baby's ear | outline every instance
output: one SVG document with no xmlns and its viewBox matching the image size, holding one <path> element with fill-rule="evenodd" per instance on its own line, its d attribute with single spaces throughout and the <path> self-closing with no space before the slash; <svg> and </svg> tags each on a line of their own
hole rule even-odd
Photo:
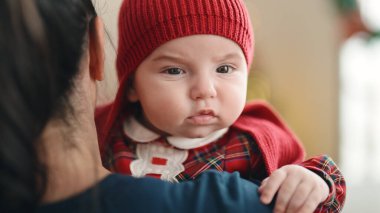
<svg viewBox="0 0 380 213">
<path fill-rule="evenodd" d="M 127 93 L 127 98 L 129 102 L 137 102 L 139 99 L 135 89 L 132 87 L 134 86 L 130 87 L 129 86 Z"/>
</svg>

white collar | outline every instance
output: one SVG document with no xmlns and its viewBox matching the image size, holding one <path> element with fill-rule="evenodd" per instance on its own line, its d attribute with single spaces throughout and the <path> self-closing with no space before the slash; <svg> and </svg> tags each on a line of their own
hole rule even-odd
<svg viewBox="0 0 380 213">
<path fill-rule="evenodd" d="M 161 137 L 161 136 L 150 130 L 145 127 L 140 123 L 133 117 L 128 117 L 125 121 L 123 125 L 124 134 L 125 134 L 135 142 L 143 143 L 147 143 L 155 140 Z M 167 137 L 167 141 L 172 145 L 180 149 L 192 149 L 200 147 L 208 144 L 216 140 L 224 135 L 228 130 L 228 128 L 224 128 L 216 131 L 203 138 L 187 138 L 183 137 L 171 136 Z"/>
</svg>

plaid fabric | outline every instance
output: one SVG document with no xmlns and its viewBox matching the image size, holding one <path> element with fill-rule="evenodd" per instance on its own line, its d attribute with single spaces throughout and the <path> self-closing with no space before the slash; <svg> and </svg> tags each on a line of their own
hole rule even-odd
<svg viewBox="0 0 380 213">
<path fill-rule="evenodd" d="M 184 163 L 185 171 L 176 176 L 177 181 L 184 181 L 194 179 L 204 171 L 211 169 L 230 172 L 238 171 L 243 178 L 249 179 L 262 180 L 269 175 L 265 166 L 262 154 L 259 150 L 257 144 L 251 136 L 245 133 L 241 133 L 235 129 L 231 128 L 223 137 L 212 143 L 200 148 L 189 150 L 189 154 L 187 159 Z M 329 185 L 330 189 L 330 193 L 326 201 L 320 204 L 315 212 L 341 212 L 345 198 L 345 193 L 346 189 L 344 179 L 336 165 L 328 156 L 320 156 L 301 163 L 300 165 L 320 175 Z M 108 150 L 105 155 L 104 162 L 105 167 L 114 172 L 131 175 L 130 165 L 137 157 L 135 153 L 137 143 L 132 141 L 123 134 L 114 138 L 114 143 Z M 161 143 L 168 145 L 165 139 L 159 139 Z M 151 174 L 150 176 L 159 178 L 159 175 Z"/>
<path fill-rule="evenodd" d="M 343 176 L 336 165 L 331 158 L 325 155 L 321 155 L 323 156 L 318 156 L 310 159 L 301 163 L 300 165 L 314 172 L 324 179 L 329 185 L 330 193 L 328 197 L 325 202 L 321 203 L 318 207 L 314 212 L 323 213 L 327 212 L 331 213 L 338 212 L 342 211 L 345 199 L 346 191 L 346 186 L 345 181 Z"/>
<path fill-rule="evenodd" d="M 260 154 L 253 139 L 247 135 L 243 134 L 238 134 L 237 132 L 229 131 L 226 135 L 217 141 L 206 146 L 190 150 L 189 151 L 189 155 L 184 164 L 186 170 L 177 176 L 177 180 L 182 181 L 194 179 L 202 172 L 209 169 L 215 169 L 219 171 L 224 171 L 231 172 L 238 171 L 243 178 L 250 179 L 258 179 L 263 180 L 265 169 L 258 169 L 254 167 L 263 165 L 261 161 L 262 159 Z"/>
<path fill-rule="evenodd" d="M 225 136 L 214 142 L 202 147 L 190 150 L 189 150 L 187 159 L 184 163 L 185 171 L 176 176 L 177 181 L 182 181 L 194 179 L 202 172 L 209 169 L 215 169 L 219 171 L 226 171 L 231 172 L 238 171 L 243 178 L 262 180 L 267 175 L 263 166 L 261 155 L 253 139 L 247 135 L 243 134 L 238 134 L 237 132 L 229 131 Z M 138 143 L 132 141 L 124 135 L 120 135 L 115 138 L 112 148 L 111 146 L 110 148 L 105 156 L 104 163 L 105 167 L 114 172 L 131 175 L 130 165 L 132 161 L 136 160 L 137 156 L 135 152 Z M 157 141 L 166 145 L 169 144 L 162 138 Z"/>
</svg>

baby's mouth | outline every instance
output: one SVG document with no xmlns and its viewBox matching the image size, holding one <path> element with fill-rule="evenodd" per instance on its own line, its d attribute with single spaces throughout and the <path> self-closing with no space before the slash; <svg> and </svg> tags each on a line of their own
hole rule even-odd
<svg viewBox="0 0 380 213">
<path fill-rule="evenodd" d="M 216 117 L 216 116 L 213 110 L 212 110 L 206 109 L 208 110 L 201 110 L 196 114 L 188 117 L 187 120 L 189 120 L 192 124 L 199 125 L 206 125 L 211 123 Z"/>
</svg>

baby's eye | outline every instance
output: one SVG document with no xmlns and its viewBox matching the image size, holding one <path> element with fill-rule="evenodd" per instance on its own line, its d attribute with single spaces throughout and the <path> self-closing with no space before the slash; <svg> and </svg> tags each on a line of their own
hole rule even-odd
<svg viewBox="0 0 380 213">
<path fill-rule="evenodd" d="M 170 75 L 177 75 L 184 74 L 184 70 L 183 70 L 179 68 L 168 68 L 170 69 L 166 69 L 164 72 Z"/>
<path fill-rule="evenodd" d="M 228 65 L 224 65 L 219 67 L 215 70 L 219 73 L 231 73 L 233 71 L 233 67 L 232 67 Z"/>
</svg>

